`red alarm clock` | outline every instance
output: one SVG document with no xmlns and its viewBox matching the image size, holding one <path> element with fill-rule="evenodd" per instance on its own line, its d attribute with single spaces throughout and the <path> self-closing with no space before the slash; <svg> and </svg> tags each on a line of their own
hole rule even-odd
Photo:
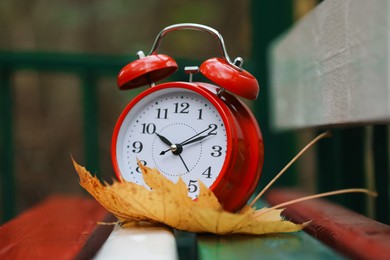
<svg viewBox="0 0 390 260">
<path fill-rule="evenodd" d="M 169 26 L 162 30 L 157 37 L 149 55 L 145 56 L 142 52 L 138 52 L 139 59 L 132 62 L 122 68 L 118 76 L 118 85 L 121 90 L 132 89 L 145 85 L 151 86 L 137 96 L 125 107 L 116 124 L 112 140 L 112 161 L 118 179 L 145 185 L 137 162 L 138 158 L 142 164 L 157 169 L 175 183 L 180 177 L 188 186 L 188 195 L 195 200 L 199 193 L 199 181 L 201 181 L 213 191 L 225 209 L 233 212 L 239 210 L 251 196 L 259 181 L 264 160 L 263 139 L 257 122 L 250 109 L 235 95 L 252 100 L 257 98 L 259 87 L 257 80 L 249 73 L 242 68 L 243 61 L 238 57 L 232 62 L 228 56 L 222 36 L 215 29 L 199 24 L 186 23 Z M 204 61 L 199 67 L 193 66 L 184 69 L 189 76 L 189 82 L 168 82 L 156 85 L 155 82 L 167 77 L 176 71 L 178 67 L 174 59 L 166 55 L 157 53 L 162 38 L 168 33 L 177 30 L 197 30 L 209 33 L 217 39 L 221 48 L 222 56 Z M 192 82 L 193 75 L 198 71 L 214 83 Z"/>
</svg>

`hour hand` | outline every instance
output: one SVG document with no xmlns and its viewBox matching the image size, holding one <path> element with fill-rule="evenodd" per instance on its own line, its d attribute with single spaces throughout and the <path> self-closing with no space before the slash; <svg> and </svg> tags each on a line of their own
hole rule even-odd
<svg viewBox="0 0 390 260">
<path fill-rule="evenodd" d="M 163 142 L 169 146 L 173 145 L 172 144 L 167 138 L 157 133 L 156 134 L 162 142 Z"/>
</svg>

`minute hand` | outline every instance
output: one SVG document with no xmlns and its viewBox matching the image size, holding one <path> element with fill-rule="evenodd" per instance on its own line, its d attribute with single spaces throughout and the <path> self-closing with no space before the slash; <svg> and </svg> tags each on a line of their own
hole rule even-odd
<svg viewBox="0 0 390 260">
<path fill-rule="evenodd" d="M 178 145 L 182 145 L 188 142 L 194 138 L 202 134 L 210 129 L 210 125 L 208 128 L 191 137 L 185 140 Z M 203 136 L 202 140 L 204 138 Z"/>
<path fill-rule="evenodd" d="M 183 146 L 196 142 L 200 141 L 209 136 L 211 134 L 206 134 L 208 135 L 200 136 L 198 137 L 188 141 L 180 143 L 181 146 Z"/>
</svg>

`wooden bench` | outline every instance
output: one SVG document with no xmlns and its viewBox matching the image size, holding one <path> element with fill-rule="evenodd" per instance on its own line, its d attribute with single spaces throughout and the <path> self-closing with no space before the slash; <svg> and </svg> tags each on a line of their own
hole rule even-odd
<svg viewBox="0 0 390 260">
<path fill-rule="evenodd" d="M 198 235 L 186 233 L 182 234 L 176 232 L 176 243 L 173 231 L 166 228 L 130 228 L 124 229 L 116 226 L 98 225 L 97 222 L 107 222 L 114 221 L 114 218 L 95 201 L 89 198 L 62 196 L 55 196 L 46 200 L 0 227 L 0 259 L 59 259 L 154 259 L 178 259 L 178 251 L 183 259 L 236 259 L 240 257 L 244 259 L 261 254 L 266 255 L 272 258 L 308 256 L 314 258 L 326 258 L 339 259 L 338 255 L 331 250 L 303 232 L 258 237 L 246 236 L 231 236 L 221 237 L 213 235 L 202 234 Z"/>
<path fill-rule="evenodd" d="M 389 50 L 390 30 L 390 19 L 389 4 L 385 1 L 370 2 L 362 0 L 352 1 L 325 0 L 321 3 L 290 30 L 274 42 L 270 49 L 271 93 L 271 108 L 273 129 L 280 131 L 299 132 L 299 129 L 306 129 L 304 133 L 330 128 L 336 133 L 335 140 L 324 140 L 319 146 L 317 153 L 317 192 L 326 189 L 348 188 L 352 185 L 378 191 L 378 200 L 365 200 L 362 196 L 351 195 L 343 202 L 354 209 L 379 219 L 389 225 L 389 168 L 383 164 L 388 164 L 390 158 L 382 158 L 382 154 L 388 154 L 389 147 L 383 144 L 388 141 L 388 135 L 376 130 L 388 129 L 386 125 L 390 120 L 390 54 Z M 390 259 L 390 252 L 386 248 L 390 241 L 390 230 L 388 226 L 337 205 L 321 200 L 317 200 L 287 207 L 285 214 L 294 221 L 314 220 L 306 231 L 347 257 L 359 259 Z M 303 193 L 289 190 L 275 190 L 267 195 L 267 200 L 271 205 L 303 196 Z"/>
<path fill-rule="evenodd" d="M 198 235 L 174 231 L 164 228 L 157 230 L 122 230 L 116 227 L 95 224 L 100 221 L 113 221 L 113 217 L 90 198 L 58 196 L 48 199 L 0 227 L 0 259 L 89 259 L 93 257 L 100 259 L 136 258 L 143 259 L 148 256 L 157 259 L 246 259 L 341 259 L 345 257 L 357 259 L 390 259 L 390 227 L 326 200 L 315 200 L 288 206 L 285 212 L 286 217 L 297 222 L 313 220 L 304 232 L 263 236 L 218 236 L 203 234 Z M 373 2 L 362 0 L 346 1 L 326 0 L 288 32 L 275 42 L 270 51 L 272 78 L 272 116 L 275 129 L 288 131 L 305 128 L 343 127 L 353 125 L 369 125 L 390 120 L 390 92 L 389 63 L 390 15 L 388 2 L 382 1 Z M 306 195 L 300 191 L 285 189 L 274 189 L 267 193 L 265 200 L 272 205 Z M 379 189 L 379 198 L 385 196 L 385 202 L 376 206 L 388 209 L 388 194 Z M 330 182 L 338 177 L 329 173 Z M 388 192 L 388 179 L 384 178 L 386 188 Z"/>
<path fill-rule="evenodd" d="M 219 236 L 204 234 L 181 234 L 166 228 L 135 228 L 123 229 L 117 226 L 103 225 L 97 225 L 97 222 L 108 222 L 116 220 L 95 201 L 89 198 L 62 196 L 55 196 L 46 200 L 0 227 L 0 259 L 54 259 L 92 259 L 178 259 L 180 254 L 180 259 L 256 259 L 264 255 L 269 259 L 342 259 L 343 257 L 331 248 L 350 258 L 363 259 L 387 259 L 390 255 L 390 250 L 388 246 L 390 234 L 390 228 L 385 225 L 331 203 L 321 200 L 306 202 L 290 207 L 286 210 L 286 215 L 294 221 L 300 222 L 313 220 L 307 231 L 319 240 L 314 239 L 303 231 L 290 234 L 280 234 L 264 236 L 245 236 L 241 235 Z M 267 199 L 271 204 L 275 204 L 302 196 L 300 192 L 284 190 L 274 190 L 268 194 Z M 327 246 L 318 241 L 323 241 Z"/>
</svg>

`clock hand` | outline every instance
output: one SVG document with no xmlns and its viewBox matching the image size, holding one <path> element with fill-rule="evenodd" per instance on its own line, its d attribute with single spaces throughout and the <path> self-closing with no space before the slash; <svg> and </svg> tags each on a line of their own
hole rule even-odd
<svg viewBox="0 0 390 260">
<path fill-rule="evenodd" d="M 210 124 L 210 126 L 208 128 L 189 138 L 184 141 L 179 144 L 182 145 L 192 139 L 202 134 L 212 128 Z"/>
<path fill-rule="evenodd" d="M 179 153 L 179 157 L 184 165 L 187 171 L 188 173 L 189 171 L 189 170 L 181 155 Z"/>
<path fill-rule="evenodd" d="M 178 144 L 172 144 L 169 149 L 165 150 L 160 152 L 160 155 L 164 155 L 166 153 L 170 151 L 175 155 L 180 155 L 183 150 L 182 145 Z"/>
<path fill-rule="evenodd" d="M 170 146 L 170 148 L 166 150 L 161 152 L 160 155 L 164 155 L 166 152 L 171 151 L 172 151 L 172 153 L 176 155 L 180 155 L 183 149 L 182 150 L 182 145 L 178 144 L 173 144 L 165 137 L 157 133 L 156 134 L 159 138 L 161 141 Z M 183 163 L 185 162 L 182 159 Z"/>
<path fill-rule="evenodd" d="M 193 139 L 186 142 L 182 142 L 181 144 L 173 145 L 171 146 L 171 150 L 172 150 L 173 154 L 178 155 L 180 155 L 179 156 L 187 171 L 188 173 L 189 171 L 189 170 L 181 155 L 181 153 L 183 150 L 182 146 L 187 145 L 202 140 L 210 135 L 210 133 L 206 134 L 208 135 L 200 136 L 198 137 Z M 175 151 L 173 150 L 172 149 L 174 146 L 178 148 Z"/>
<path fill-rule="evenodd" d="M 178 155 L 181 160 L 187 171 L 188 173 L 189 171 L 189 169 L 181 155 L 182 150 L 183 150 L 181 145 L 175 145 L 171 143 L 168 139 L 163 136 L 160 135 L 156 133 L 156 134 L 165 144 L 170 145 L 170 149 L 166 150 L 167 151 L 163 151 L 159 154 L 162 155 L 166 153 L 164 152 L 171 151 L 172 151 L 173 154 Z"/>
<path fill-rule="evenodd" d="M 181 153 L 183 149 L 182 146 L 199 141 L 207 137 L 212 134 L 210 132 L 206 135 L 202 136 L 198 136 L 200 135 L 212 128 L 211 124 L 208 128 L 200 132 L 193 136 L 178 144 L 170 144 L 171 147 L 168 149 L 161 152 L 160 155 L 164 155 L 167 152 L 171 151 L 176 155 L 180 154 Z M 157 134 L 160 138 L 161 139 L 162 135 L 161 137 Z M 166 140 L 166 141 L 170 142 L 167 140 Z M 166 144 L 168 144 L 167 142 Z"/>
<path fill-rule="evenodd" d="M 164 155 L 166 152 L 171 151 L 172 151 L 173 154 L 178 155 L 182 152 L 182 147 L 179 145 L 172 144 L 167 138 L 157 133 L 156 134 L 159 138 L 161 141 L 170 146 L 170 148 L 166 150 L 161 152 L 160 155 Z"/>
<path fill-rule="evenodd" d="M 197 138 L 190 140 L 186 142 L 181 143 L 181 146 L 184 146 L 195 142 L 200 141 L 209 136 L 211 134 L 209 133 L 206 135 L 197 137 Z"/>
<path fill-rule="evenodd" d="M 157 133 L 156 134 L 159 138 L 161 141 L 170 146 L 173 144 L 165 137 Z"/>
</svg>

